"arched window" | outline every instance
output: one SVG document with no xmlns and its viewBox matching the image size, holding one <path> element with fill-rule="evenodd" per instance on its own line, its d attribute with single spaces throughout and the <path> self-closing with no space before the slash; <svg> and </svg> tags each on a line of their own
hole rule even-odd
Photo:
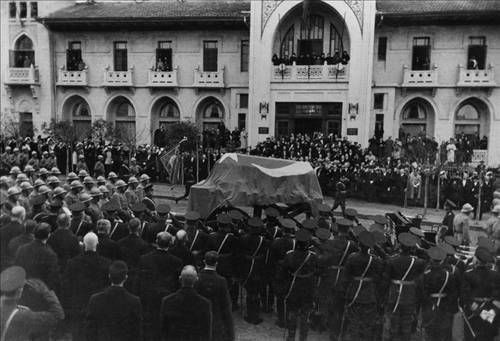
<svg viewBox="0 0 500 341">
<path fill-rule="evenodd" d="M 433 136 L 434 118 L 434 113 L 431 105 L 426 101 L 420 98 L 416 98 L 407 103 L 404 107 L 401 113 L 400 137 L 404 139 L 410 136 L 419 136 L 424 135 L 429 136 Z"/>
<path fill-rule="evenodd" d="M 127 98 L 120 96 L 112 100 L 108 107 L 107 112 L 107 119 L 114 123 L 116 133 L 119 139 L 126 142 L 131 141 L 135 138 L 136 134 L 135 118 L 136 114 L 135 110 L 131 102 Z"/>
<path fill-rule="evenodd" d="M 63 106 L 62 118 L 65 120 L 72 122 L 72 123 L 75 128 L 75 132 L 77 136 L 83 138 L 87 136 L 91 130 L 91 112 L 90 107 L 87 101 L 83 98 L 77 95 L 74 95 L 66 100 Z"/>
<path fill-rule="evenodd" d="M 159 114 L 160 118 L 179 118 L 180 114 L 176 104 L 172 102 L 167 102 L 161 107 L 160 112 Z"/>
<path fill-rule="evenodd" d="M 343 42 L 340 34 L 335 26 L 336 25 L 331 24 L 330 27 L 330 47 L 329 45 L 330 54 L 332 55 L 337 51 L 338 51 L 340 55 L 344 49 Z"/>
<path fill-rule="evenodd" d="M 466 103 L 459 108 L 456 115 L 456 120 L 479 120 L 479 113 L 477 109 L 471 104 Z"/>
<path fill-rule="evenodd" d="M 219 103 L 215 101 L 208 103 L 205 108 L 204 111 L 203 117 L 206 118 L 217 119 L 222 118 L 222 111 L 221 107 Z"/>
<path fill-rule="evenodd" d="M 135 111 L 134 109 L 128 100 L 127 100 L 117 104 L 116 111 L 116 117 L 134 117 L 135 115 Z"/>
<path fill-rule="evenodd" d="M 403 112 L 403 120 L 418 120 L 425 121 L 427 118 L 427 111 L 426 106 L 422 103 L 418 101 L 412 101 L 411 103 L 406 106 Z"/>
<path fill-rule="evenodd" d="M 281 43 L 280 50 L 280 57 L 291 57 L 294 52 L 294 25 L 292 25 L 287 32 L 284 37 Z"/>
<path fill-rule="evenodd" d="M 88 103 L 86 101 L 82 100 L 83 101 L 78 102 L 74 105 L 72 115 L 73 117 L 90 118 L 90 111 Z"/>
<path fill-rule="evenodd" d="M 198 107 L 197 115 L 198 119 L 197 121 L 203 129 L 201 130 L 215 129 L 223 122 L 225 113 L 224 108 L 221 102 L 217 99 L 213 97 L 209 97 L 202 101 Z"/>
<path fill-rule="evenodd" d="M 308 56 L 320 56 L 323 52 L 324 24 L 324 17 L 317 15 L 311 15 L 307 21 L 302 21 L 300 29 L 300 35 L 298 43 L 298 54 L 306 57 Z M 306 61 L 306 65 L 310 63 Z"/>
<path fill-rule="evenodd" d="M 488 115 L 489 111 L 487 105 L 482 100 L 475 98 L 470 98 L 460 104 L 455 113 L 455 134 L 457 137 L 464 136 L 468 137 L 469 141 L 473 146 L 474 149 L 483 149 L 487 148 L 487 143 L 479 143 L 480 138 L 486 139 L 489 129 Z"/>
<path fill-rule="evenodd" d="M 32 40 L 27 36 L 23 34 L 23 35 L 18 38 L 14 46 L 14 50 L 10 50 L 10 67 L 25 68 L 35 65 L 35 57 Z"/>
</svg>

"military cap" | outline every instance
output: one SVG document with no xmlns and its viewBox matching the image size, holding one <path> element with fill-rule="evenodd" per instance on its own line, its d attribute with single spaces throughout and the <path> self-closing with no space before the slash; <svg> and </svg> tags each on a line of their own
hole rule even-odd
<svg viewBox="0 0 500 341">
<path fill-rule="evenodd" d="M 169 205 L 165 203 L 162 203 L 157 205 L 156 210 L 158 214 L 167 214 L 169 213 L 171 209 Z"/>
<path fill-rule="evenodd" d="M 384 233 L 380 231 L 376 230 L 377 231 L 371 231 L 372 234 L 374 238 L 375 243 L 378 244 L 382 244 L 386 242 L 386 238 Z"/>
<path fill-rule="evenodd" d="M 28 181 L 28 177 L 23 173 L 19 173 L 16 178 L 16 181 L 19 182 Z"/>
<path fill-rule="evenodd" d="M 98 187 L 100 192 L 103 193 L 109 193 L 109 189 L 104 185 L 102 185 Z"/>
<path fill-rule="evenodd" d="M 318 228 L 318 224 L 317 224 L 316 220 L 312 219 L 305 219 L 301 224 L 303 228 L 308 230 L 313 231 Z"/>
<path fill-rule="evenodd" d="M 35 180 L 34 184 L 34 188 L 37 188 L 43 185 L 45 185 L 45 183 L 42 179 L 38 179 L 36 180 Z"/>
<path fill-rule="evenodd" d="M 47 183 L 50 184 L 54 183 L 58 183 L 61 181 L 55 176 L 49 176 L 47 179 Z"/>
<path fill-rule="evenodd" d="M 351 208 L 347 208 L 345 211 L 345 216 L 347 217 L 354 218 L 358 216 L 358 212 L 355 209 Z"/>
<path fill-rule="evenodd" d="M 85 176 L 83 182 L 85 184 L 92 184 L 94 183 L 94 179 L 93 178 L 89 176 Z"/>
<path fill-rule="evenodd" d="M 140 203 L 133 204 L 131 207 L 131 210 L 135 213 L 140 213 L 145 211 L 146 210 L 146 206 L 142 203 L 138 202 Z"/>
<path fill-rule="evenodd" d="M 453 209 L 457 207 L 457 205 L 452 201 L 448 199 L 445 202 L 445 206 L 447 206 Z"/>
<path fill-rule="evenodd" d="M 136 177 L 133 176 L 129 178 L 128 183 L 128 184 L 137 183 L 138 183 L 138 181 Z"/>
<path fill-rule="evenodd" d="M 35 171 L 33 166 L 31 165 L 26 165 L 24 169 L 24 172 L 33 172 Z"/>
<path fill-rule="evenodd" d="M 322 203 L 318 205 L 318 211 L 321 213 L 329 213 L 331 212 L 331 208 L 326 204 L 324 203 Z"/>
<path fill-rule="evenodd" d="M 378 224 L 383 225 L 387 224 L 387 218 L 385 216 L 381 215 L 377 215 L 373 217 L 373 221 Z"/>
<path fill-rule="evenodd" d="M 28 190 L 33 189 L 33 187 L 29 182 L 25 181 L 26 182 L 22 182 L 20 185 L 21 190 Z"/>
<path fill-rule="evenodd" d="M 437 261 L 441 261 L 445 259 L 447 255 L 447 252 L 442 248 L 438 246 L 433 246 L 427 250 L 427 253 L 430 258 L 431 259 Z"/>
<path fill-rule="evenodd" d="M 352 227 L 352 232 L 356 237 L 360 235 L 363 231 L 367 231 L 367 230 L 363 225 L 357 224 L 353 226 Z"/>
<path fill-rule="evenodd" d="M 101 209 L 106 212 L 111 212 L 118 211 L 120 207 L 119 206 L 114 200 L 110 200 L 109 202 L 105 203 L 101 206 Z"/>
<path fill-rule="evenodd" d="M 272 207 L 267 207 L 265 210 L 266 217 L 273 217 L 275 218 L 280 216 L 280 214 L 278 210 L 276 208 Z"/>
<path fill-rule="evenodd" d="M 14 291 L 23 287 L 25 283 L 26 277 L 26 272 L 22 267 L 18 266 L 11 266 L 1 272 L 0 277 L 0 291 L 5 293 Z"/>
<path fill-rule="evenodd" d="M 311 240 L 312 236 L 310 231 L 306 229 L 301 229 L 295 234 L 295 238 L 297 242 L 307 242 Z"/>
<path fill-rule="evenodd" d="M 42 195 L 36 195 L 30 199 L 30 204 L 33 206 L 40 206 L 44 204 L 45 202 L 46 201 L 44 196 Z"/>
<path fill-rule="evenodd" d="M 341 219 L 336 220 L 336 224 L 338 225 L 339 229 L 343 229 L 345 230 L 351 227 L 352 227 L 352 221 L 344 218 L 339 218 Z"/>
<path fill-rule="evenodd" d="M 106 179 L 102 176 L 98 176 L 96 180 L 97 180 L 97 183 L 104 183 L 102 184 L 106 183 Z"/>
<path fill-rule="evenodd" d="M 38 172 L 40 175 L 48 175 L 48 170 L 45 168 L 40 168 Z"/>
<path fill-rule="evenodd" d="M 75 212 L 80 212 L 84 211 L 85 207 L 85 206 L 81 201 L 80 203 L 79 201 L 74 203 L 69 206 L 70 211 Z"/>
<path fill-rule="evenodd" d="M 415 236 L 407 232 L 406 232 L 399 234 L 398 239 L 398 240 L 403 246 L 410 247 L 416 246 L 416 245 L 418 242 L 418 238 Z"/>
<path fill-rule="evenodd" d="M 90 195 L 88 193 L 84 192 L 80 194 L 79 195 L 79 200 L 83 203 L 90 201 L 92 199 Z"/>
<path fill-rule="evenodd" d="M 90 193 L 91 197 L 100 196 L 102 194 L 100 190 L 98 189 L 100 188 L 94 187 L 90 190 Z"/>
<path fill-rule="evenodd" d="M 228 215 L 229 214 L 231 218 L 232 219 L 238 221 L 243 220 L 245 217 L 241 211 L 233 209 L 234 210 L 229 211 Z"/>
<path fill-rule="evenodd" d="M 118 178 L 117 174 L 114 172 L 110 172 L 108 175 L 108 179 L 114 179 Z"/>
<path fill-rule="evenodd" d="M 150 179 L 149 175 L 148 175 L 144 173 L 144 174 L 141 175 L 139 179 L 140 182 L 146 181 L 150 180 Z"/>
<path fill-rule="evenodd" d="M 476 251 L 475 252 L 475 257 L 480 261 L 484 263 L 492 263 L 494 262 L 494 258 L 491 252 L 487 248 L 483 247 L 477 247 Z"/>
<path fill-rule="evenodd" d="M 7 195 L 10 196 L 16 195 L 21 193 L 21 189 L 19 187 L 15 186 L 11 187 L 10 187 L 7 192 Z"/>
<path fill-rule="evenodd" d="M 232 222 L 232 220 L 230 216 L 226 214 L 219 214 L 217 217 L 217 222 L 220 224 L 231 224 Z"/>
<path fill-rule="evenodd" d="M 280 218 L 279 221 L 280 224 L 284 229 L 293 230 L 296 228 L 296 224 L 294 220 L 287 218 Z"/>
<path fill-rule="evenodd" d="M 366 230 L 361 231 L 357 237 L 358 240 L 360 244 L 365 246 L 369 248 L 373 247 L 375 244 L 375 238 L 373 234 L 369 232 L 365 229 Z"/>
<path fill-rule="evenodd" d="M 51 174 L 56 175 L 61 175 L 61 171 L 56 167 L 53 167 L 51 170 Z"/>
<path fill-rule="evenodd" d="M 77 180 L 79 179 L 76 173 L 72 172 L 71 171 L 68 175 L 67 179 L 73 181 L 73 180 Z"/>
<path fill-rule="evenodd" d="M 331 233 L 328 229 L 322 228 L 318 228 L 315 232 L 316 237 L 322 241 L 327 240 L 331 237 Z"/>
<path fill-rule="evenodd" d="M 11 168 L 9 174 L 14 175 L 12 174 L 16 174 L 16 175 L 20 173 L 21 173 L 21 171 L 19 167 L 15 166 Z"/>
<path fill-rule="evenodd" d="M 85 177 L 89 176 L 88 172 L 85 170 L 83 169 L 78 172 L 78 177 Z"/>
<path fill-rule="evenodd" d="M 261 219 L 257 217 L 252 217 L 248 219 L 248 226 L 252 228 L 253 229 L 259 229 L 263 227 L 264 225 Z"/>
<path fill-rule="evenodd" d="M 200 219 L 200 214 L 198 212 L 194 211 L 188 211 L 185 215 L 185 220 L 188 221 L 196 221 Z"/>
<path fill-rule="evenodd" d="M 453 246 L 449 244 L 444 242 L 445 243 L 439 243 L 438 246 L 445 251 L 447 255 L 455 255 L 456 252 L 454 247 Z"/>
<path fill-rule="evenodd" d="M 452 236 L 445 236 L 444 239 L 445 242 L 450 245 L 454 247 L 458 247 L 460 245 L 460 241 L 456 238 Z"/>
<path fill-rule="evenodd" d="M 413 227 L 412 226 L 409 230 L 410 233 L 420 238 L 424 237 L 425 235 L 423 231 L 419 228 Z"/>
<path fill-rule="evenodd" d="M 83 188 L 83 187 L 82 183 L 78 180 L 75 180 L 71 182 L 71 189 L 82 188 Z"/>
<path fill-rule="evenodd" d="M 128 185 L 124 182 L 126 181 L 121 180 L 117 180 L 115 184 L 116 187 L 118 188 L 127 186 Z"/>
</svg>

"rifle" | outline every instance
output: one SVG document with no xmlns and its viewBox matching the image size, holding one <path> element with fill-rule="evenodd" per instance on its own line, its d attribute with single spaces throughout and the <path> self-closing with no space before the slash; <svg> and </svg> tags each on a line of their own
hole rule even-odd
<svg viewBox="0 0 500 341">
<path fill-rule="evenodd" d="M 474 339 L 476 338 L 476 334 L 473 329 L 463 309 L 459 304 L 458 307 L 459 311 L 463 318 L 465 323 L 467 326 L 471 334 Z"/>
</svg>

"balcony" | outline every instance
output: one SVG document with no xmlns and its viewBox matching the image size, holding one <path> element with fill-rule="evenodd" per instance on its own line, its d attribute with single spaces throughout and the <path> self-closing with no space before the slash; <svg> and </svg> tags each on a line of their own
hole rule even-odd
<svg viewBox="0 0 500 341">
<path fill-rule="evenodd" d="M 178 87 L 178 67 L 176 67 L 171 71 L 156 71 L 150 70 L 148 73 L 148 87 L 171 88 Z"/>
<path fill-rule="evenodd" d="M 325 64 L 321 65 L 296 65 L 295 63 L 291 65 L 285 65 L 273 66 L 272 81 L 277 82 L 348 82 L 348 72 L 349 66 L 341 64 L 335 65 L 329 65 Z"/>
<path fill-rule="evenodd" d="M 224 88 L 224 66 L 220 71 L 214 72 L 201 71 L 199 67 L 197 67 L 194 72 L 194 87 L 201 88 Z"/>
<path fill-rule="evenodd" d="M 432 69 L 428 70 L 410 70 L 408 66 L 404 64 L 403 69 L 403 80 L 402 87 L 407 88 L 435 88 L 438 84 L 438 69 L 436 65 L 433 65 Z"/>
<path fill-rule="evenodd" d="M 108 66 L 104 73 L 104 81 L 103 85 L 106 87 L 133 87 L 133 66 L 127 71 L 111 71 Z"/>
<path fill-rule="evenodd" d="M 68 71 L 63 68 L 59 69 L 58 73 L 58 77 L 56 85 L 58 86 L 71 87 L 84 87 L 88 86 L 88 71 L 87 66 L 84 70 L 78 71 Z"/>
<path fill-rule="evenodd" d="M 19 68 L 15 67 L 11 67 L 8 69 L 8 73 L 6 81 L 6 84 L 11 85 L 34 85 L 38 83 L 38 67 L 32 66 L 33 67 Z"/>
<path fill-rule="evenodd" d="M 492 64 L 490 64 L 487 69 L 481 70 L 471 70 L 467 69 L 462 65 L 458 65 L 458 80 L 457 87 L 468 87 L 472 88 L 481 87 L 494 87 L 496 86 L 494 69 Z"/>
</svg>

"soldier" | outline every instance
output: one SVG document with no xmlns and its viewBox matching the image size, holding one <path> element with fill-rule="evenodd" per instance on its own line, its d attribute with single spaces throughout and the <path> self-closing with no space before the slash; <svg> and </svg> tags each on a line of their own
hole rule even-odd
<svg viewBox="0 0 500 341">
<path fill-rule="evenodd" d="M 161 299 L 166 296 L 174 292 L 178 287 L 178 279 L 182 266 L 182 261 L 178 258 L 172 255 L 169 249 L 173 243 L 173 238 L 168 232 L 162 232 L 158 234 L 156 241 L 156 249 L 140 257 L 140 271 L 139 290 L 144 307 L 145 319 L 146 340 L 160 340 L 160 329 L 159 320 Z"/>
<path fill-rule="evenodd" d="M 98 206 L 101 207 L 106 203 L 109 202 L 110 198 L 110 192 L 108 188 L 106 186 L 102 185 L 98 187 L 98 188 L 101 194 L 100 201 L 99 199 Z"/>
<path fill-rule="evenodd" d="M 105 219 L 108 219 L 111 223 L 111 229 L 109 233 L 109 236 L 112 240 L 117 241 L 127 236 L 129 232 L 128 228 L 127 223 L 118 216 L 118 212 L 119 208 L 117 202 L 111 201 L 102 206 L 101 210 L 105 213 L 104 215 Z"/>
<path fill-rule="evenodd" d="M 237 237 L 232 232 L 232 218 L 226 214 L 219 214 L 217 217 L 218 230 L 210 235 L 211 250 L 217 251 L 219 258 L 218 270 L 221 275 L 226 278 L 232 299 L 233 309 L 237 309 L 238 305 L 239 286 L 236 280 L 237 275 L 235 266 L 236 256 L 239 249 L 239 245 Z"/>
<path fill-rule="evenodd" d="M 486 232 L 490 240 L 494 243 L 495 249 L 495 254 L 500 254 L 500 205 L 495 205 L 491 212 L 492 216 L 488 220 L 485 227 Z"/>
<path fill-rule="evenodd" d="M 454 230 L 454 234 L 461 244 L 465 245 L 469 245 L 470 241 L 470 234 L 469 230 L 470 220 L 470 216 L 474 209 L 470 204 L 467 203 L 463 205 L 460 213 L 454 218 L 453 222 Z"/>
<path fill-rule="evenodd" d="M 85 326 L 84 319 L 89 298 L 94 294 L 102 290 L 107 286 L 108 280 L 108 269 L 111 261 L 104 257 L 100 256 L 97 252 L 98 237 L 92 232 L 88 232 L 83 239 L 84 252 L 68 261 L 63 279 L 63 304 L 69 320 L 73 334 L 73 340 L 85 340 Z"/>
<path fill-rule="evenodd" d="M 405 340 L 409 340 L 411 335 L 412 328 L 414 321 L 418 298 L 417 293 L 418 291 L 416 279 L 423 274 L 425 266 L 425 262 L 410 255 L 412 250 L 418 243 L 418 238 L 408 233 L 401 233 L 398 237 L 401 249 L 401 253 L 397 256 L 388 260 L 386 266 L 384 273 L 384 277 L 385 285 L 389 287 L 389 295 L 386 303 L 386 307 L 384 329 L 384 334 L 392 339 Z"/>
<path fill-rule="evenodd" d="M 98 155 L 97 158 L 98 159 L 94 166 L 93 173 L 94 177 L 104 176 L 105 174 L 105 167 L 103 162 L 103 158 L 104 159 L 102 155 Z"/>
<path fill-rule="evenodd" d="M 177 234 L 177 229 L 175 229 L 171 223 L 171 219 L 169 219 L 170 206 L 167 204 L 159 204 L 156 211 L 158 215 L 153 223 L 148 223 L 142 231 L 142 238 L 147 242 L 151 244 L 154 242 L 158 233 L 163 231 L 168 232 L 173 235 Z"/>
<path fill-rule="evenodd" d="M 347 195 L 347 190 L 345 185 L 342 181 L 338 181 L 335 187 L 336 187 L 334 202 L 331 212 L 335 211 L 340 205 L 342 212 L 343 216 L 345 216 L 345 203 Z"/>
<path fill-rule="evenodd" d="M 145 195 L 144 191 L 146 186 L 149 184 L 150 177 L 146 174 L 142 174 L 139 179 L 139 184 L 137 185 L 136 192 L 139 201 L 142 201 Z"/>
<path fill-rule="evenodd" d="M 90 194 L 91 190 L 95 187 L 95 183 L 93 178 L 89 176 L 86 176 L 83 181 L 84 188 L 83 191 L 89 194 Z"/>
<path fill-rule="evenodd" d="M 49 173 L 47 169 L 42 167 L 43 168 L 40 168 L 38 172 L 39 176 L 39 178 L 45 182 L 47 182 L 49 174 Z"/>
<path fill-rule="evenodd" d="M 52 190 L 59 186 L 60 184 L 60 180 L 55 176 L 49 176 L 47 179 L 47 184 Z"/>
<path fill-rule="evenodd" d="M 309 315 L 313 307 L 313 297 L 315 281 L 315 276 L 318 271 L 318 260 L 316 255 L 312 252 L 308 250 L 311 240 L 311 233 L 304 229 L 300 229 L 296 235 L 296 249 L 288 251 L 283 261 L 282 269 L 288 284 L 288 289 L 285 298 L 285 310 L 286 314 L 288 335 L 287 336 L 288 341 L 295 340 L 297 325 L 300 322 L 299 338 L 306 341 L 308 332 L 308 321 Z"/>
<path fill-rule="evenodd" d="M 447 253 L 442 247 L 432 247 L 427 250 L 430 260 L 430 264 L 424 273 L 423 278 L 422 324 L 424 328 L 425 335 L 427 340 L 445 341 L 450 340 L 454 313 L 457 311 L 458 287 L 458 283 L 454 274 L 448 269 L 444 263 Z"/>
<path fill-rule="evenodd" d="M 80 181 L 76 180 L 72 181 L 70 187 L 71 188 L 70 192 L 66 195 L 64 200 L 65 200 L 67 206 L 69 207 L 73 204 L 80 201 L 78 196 L 81 191 L 82 191 L 83 187 L 83 186 Z"/>
<path fill-rule="evenodd" d="M 265 257 L 269 246 L 269 241 L 265 239 L 262 235 L 264 225 L 260 218 L 254 217 L 248 220 L 249 232 L 243 235 L 240 239 L 242 258 L 241 270 L 243 275 L 243 280 L 242 285 L 246 290 L 246 304 L 247 312 L 244 318 L 247 322 L 255 325 L 259 324 L 263 321 L 260 315 L 260 309 L 259 294 L 262 290 L 263 284 L 265 279 L 264 274 Z"/>
<path fill-rule="evenodd" d="M 140 202 L 136 192 L 137 184 L 138 186 L 138 181 L 136 177 L 132 176 L 131 178 L 130 176 L 128 183 L 128 187 L 125 193 L 129 207 L 131 207 L 137 203 Z"/>
<path fill-rule="evenodd" d="M 187 236 L 186 243 L 188 247 L 188 250 L 192 253 L 196 263 L 196 265 L 202 266 L 203 262 L 203 257 L 205 253 L 210 247 L 210 236 L 208 235 L 198 227 L 198 224 L 200 217 L 199 213 L 194 211 L 188 211 L 185 216 L 186 223 L 184 229 L 186 230 Z"/>
<path fill-rule="evenodd" d="M 38 170 L 39 168 L 39 161 L 37 156 L 37 152 L 36 151 L 32 151 L 31 155 L 32 155 L 30 159 L 28 161 L 28 165 L 32 166 L 35 170 Z"/>
<path fill-rule="evenodd" d="M 36 195 L 38 196 L 33 197 L 30 199 L 30 203 L 32 207 L 31 215 L 27 218 L 34 220 L 38 223 L 42 222 L 45 218 L 46 214 L 44 204 L 45 206 L 45 200 L 44 196 L 40 195 Z"/>
<path fill-rule="evenodd" d="M 110 239 L 109 235 L 111 230 L 111 224 L 109 220 L 105 219 L 101 219 L 97 221 L 96 229 L 98 237 L 98 241 L 97 252 L 100 255 L 113 261 L 120 260 L 122 259 L 120 245 L 114 240 Z"/>
<path fill-rule="evenodd" d="M 8 189 L 7 194 L 7 201 L 5 205 L 7 206 L 10 211 L 13 207 L 19 206 L 19 204 L 18 200 L 21 194 L 21 190 L 18 186 L 13 186 Z"/>
<path fill-rule="evenodd" d="M 23 206 L 25 208 L 27 216 L 30 216 L 31 212 L 30 197 L 30 195 L 33 189 L 33 186 L 28 182 L 24 182 L 20 184 L 21 194 L 18 199 L 19 205 Z"/>
<path fill-rule="evenodd" d="M 88 176 L 88 174 L 89 170 L 85 161 L 85 158 L 83 154 L 81 154 L 78 156 L 78 160 L 76 166 L 76 171 L 79 172 L 79 173 L 80 181 L 83 181 L 82 176 L 82 175 L 80 175 L 81 170 L 82 171 L 85 171 L 85 174 L 86 175 L 83 175 L 83 177 Z M 81 173 L 81 174 L 84 174 L 84 173 Z"/>
<path fill-rule="evenodd" d="M 331 276 L 333 294 L 331 298 L 331 304 L 329 309 L 331 317 L 330 319 L 330 336 L 332 340 L 336 340 L 340 335 L 342 319 L 345 303 L 345 293 L 341 281 L 346 260 L 350 254 L 357 251 L 356 243 L 350 239 L 349 230 L 352 226 L 352 221 L 342 218 L 341 218 L 336 221 L 338 231 L 338 235 L 334 238 L 331 249 L 332 257 L 331 261 L 329 263 L 330 265 L 327 271 L 328 273 L 333 270 L 328 276 Z"/>
<path fill-rule="evenodd" d="M 332 232 L 334 232 L 334 223 L 335 219 L 331 216 L 331 210 L 329 206 L 323 203 L 319 205 L 318 204 L 318 209 L 319 215 L 317 219 L 319 224 L 320 221 L 324 221 L 327 225 L 327 229 Z"/>
<path fill-rule="evenodd" d="M 345 324 L 345 332 L 348 340 L 368 340 L 373 337 L 377 323 L 379 296 L 378 296 L 381 291 L 383 264 L 379 258 L 369 254 L 369 250 L 375 246 L 375 236 L 370 232 L 363 230 L 358 236 L 360 251 L 349 255 L 345 267 L 345 275 L 344 279 L 346 287 L 346 302 L 344 314 Z"/>
<path fill-rule="evenodd" d="M 70 229 L 70 217 L 65 214 L 60 214 L 57 218 L 56 222 L 57 228 L 50 236 L 47 243 L 54 251 L 57 255 L 59 262 L 59 269 L 61 274 L 65 272 L 66 265 L 68 260 L 76 256 L 81 252 L 79 243 L 78 239 L 74 233 Z"/>
<path fill-rule="evenodd" d="M 129 207 L 129 204 L 127 196 L 126 197 L 125 192 L 127 185 L 123 180 L 120 180 L 116 181 L 116 192 L 114 192 L 111 198 L 111 200 L 117 201 L 116 202 L 119 208 L 120 209 L 124 211 L 128 211 Z"/>
<path fill-rule="evenodd" d="M 70 225 L 70 230 L 81 240 L 86 234 L 94 229 L 94 226 L 90 217 L 84 213 L 85 207 L 82 203 L 78 201 L 68 207 L 72 213 L 72 217 Z"/>
</svg>

